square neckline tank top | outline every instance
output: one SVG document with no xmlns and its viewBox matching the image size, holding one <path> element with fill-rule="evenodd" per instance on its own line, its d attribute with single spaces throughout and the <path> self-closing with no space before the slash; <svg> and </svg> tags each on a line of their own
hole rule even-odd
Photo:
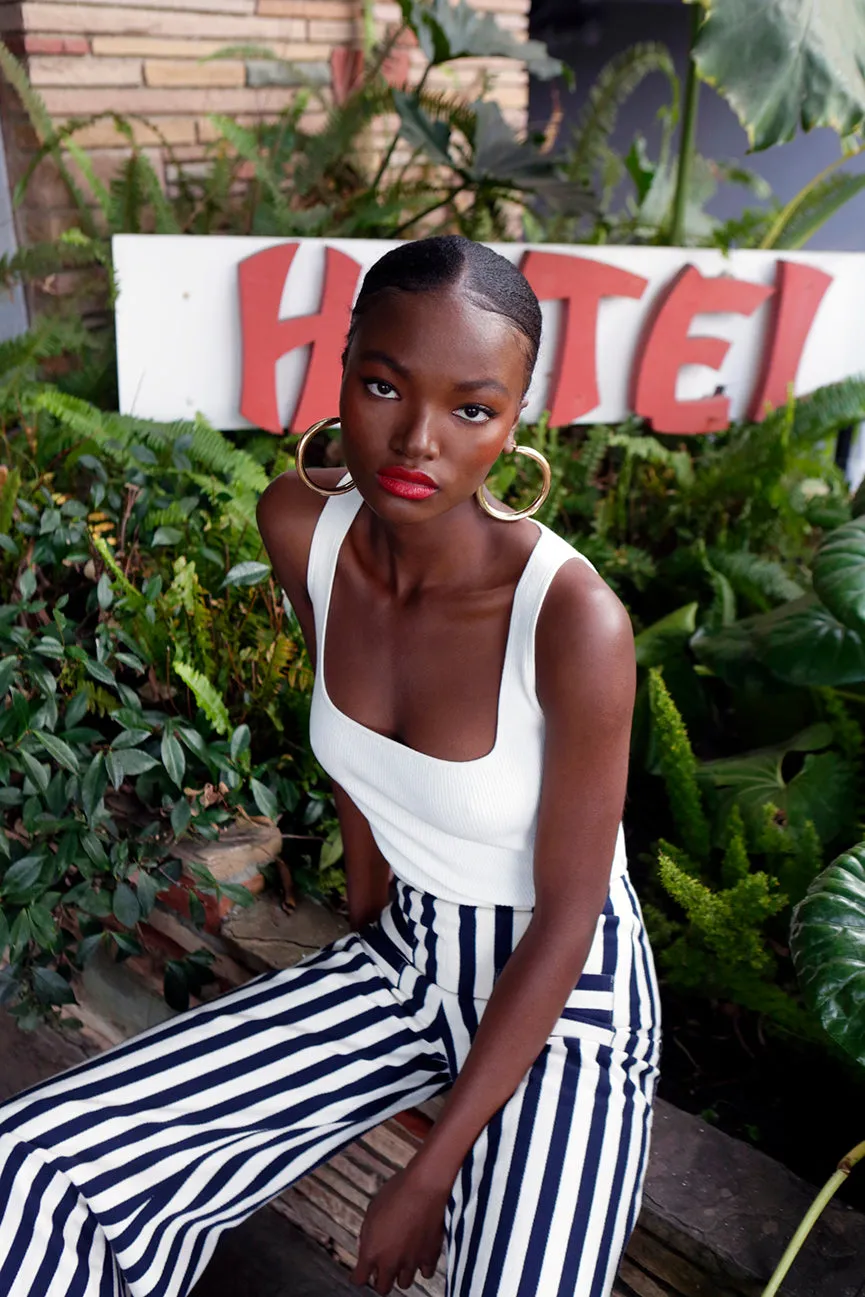
<svg viewBox="0 0 865 1297">
<path fill-rule="evenodd" d="M 491 750 L 475 759 L 453 760 L 431 756 L 362 724 L 337 708 L 326 691 L 325 648 L 333 582 L 342 545 L 363 502 L 358 492 L 328 499 L 315 526 L 308 558 L 307 586 L 315 618 L 317 665 L 310 712 L 310 741 L 315 756 L 328 775 L 345 790 L 368 821 L 377 845 L 397 877 L 416 889 L 458 904 L 532 909 L 534 903 L 533 854 L 543 767 L 544 718 L 535 689 L 535 632 L 540 609 L 553 578 L 564 563 L 572 559 L 588 560 L 545 526 L 533 520 L 539 534 L 515 587 L 499 691 L 495 738 Z M 613 865 L 614 877 L 626 869 L 624 837 L 620 826 Z"/>
</svg>

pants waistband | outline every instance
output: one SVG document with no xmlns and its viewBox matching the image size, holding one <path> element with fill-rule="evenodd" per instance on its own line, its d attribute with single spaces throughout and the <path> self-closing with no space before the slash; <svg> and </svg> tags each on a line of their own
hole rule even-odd
<svg viewBox="0 0 865 1297">
<path fill-rule="evenodd" d="M 485 1000 L 491 996 L 496 980 L 530 924 L 533 911 L 516 910 L 506 906 L 480 907 L 453 903 L 416 890 L 397 879 L 391 902 L 376 923 L 362 933 L 365 942 L 396 971 L 404 963 L 448 992 Z M 615 972 L 619 919 L 611 894 L 601 914 L 583 976 L 590 979 L 594 974 L 609 977 Z"/>
</svg>

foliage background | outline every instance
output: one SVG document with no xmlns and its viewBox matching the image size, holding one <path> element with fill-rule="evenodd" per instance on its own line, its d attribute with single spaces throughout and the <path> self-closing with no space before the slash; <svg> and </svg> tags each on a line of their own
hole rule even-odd
<svg viewBox="0 0 865 1297">
<path fill-rule="evenodd" d="M 125 171 L 106 189 L 74 139 L 83 122 L 57 130 L 11 54 L 0 46 L 0 65 L 26 105 L 46 152 L 65 170 L 80 223 L 52 244 L 29 247 L 0 263 L 2 282 L 36 284 L 62 272 L 66 290 L 26 335 L 0 345 L 0 940 L 9 952 L 0 998 L 29 1027 L 74 1001 L 73 975 L 102 946 L 122 960 L 141 950 L 143 921 L 180 867 L 174 848 L 183 838 L 212 838 L 231 822 L 258 814 L 279 822 L 295 884 L 339 906 L 342 850 L 332 798 L 305 739 L 311 676 L 297 627 L 274 582 L 254 523 L 255 500 L 268 479 L 292 464 L 289 447 L 265 434 L 225 436 L 201 419 L 168 427 L 116 414 L 110 234 L 133 231 L 394 237 L 447 229 L 486 239 L 525 233 L 533 240 L 801 247 L 863 182 L 837 168 L 782 206 L 746 171 L 699 157 L 692 146 L 698 65 L 682 87 L 662 46 L 637 45 L 601 72 L 573 136 L 553 149 L 554 129 L 518 140 L 493 104 L 387 85 L 381 74 L 387 41 L 316 137 L 300 130 L 305 94 L 276 121 L 249 127 L 218 117 L 210 167 L 163 194 L 146 155 L 131 142 Z M 861 839 L 865 772 L 865 498 L 851 494 L 833 459 L 836 434 L 865 418 L 865 382 L 853 379 L 713 438 L 666 438 L 636 424 L 556 430 L 543 421 L 520 436 L 549 455 L 555 485 L 540 517 L 583 551 L 625 601 L 634 621 L 640 672 L 627 817 L 630 851 L 670 1004 L 711 1006 L 743 1033 L 769 1034 L 788 1059 L 813 1058 L 844 1072 L 799 996 L 787 940 L 791 911 L 826 864 Z M 493 24 L 471 25 L 471 6 L 401 0 L 431 66 L 478 52 L 525 58 L 527 52 Z M 662 73 L 671 87 L 660 152 L 652 158 L 639 136 L 623 158 L 608 145 L 620 105 L 648 73 Z M 411 167 L 393 174 L 384 157 L 372 175 L 355 162 L 365 130 L 390 113 L 413 150 Z M 166 993 L 176 1006 L 207 990 L 206 953 L 166 969 Z M 749 207 L 721 226 L 704 210 L 719 175 L 740 181 Z M 736 66 L 706 56 L 709 29 L 695 5 L 699 67 L 738 86 Z M 489 485 L 515 503 L 534 488 L 503 461 Z M 858 149 L 862 113 L 847 106 L 843 158 Z M 837 97 L 831 84 L 810 117 L 830 120 Z M 767 142 L 763 100 L 741 110 L 761 121 L 755 143 Z M 541 73 L 557 71 L 540 48 L 528 54 Z M 195 880 L 201 894 L 221 889 L 201 870 Z"/>
</svg>

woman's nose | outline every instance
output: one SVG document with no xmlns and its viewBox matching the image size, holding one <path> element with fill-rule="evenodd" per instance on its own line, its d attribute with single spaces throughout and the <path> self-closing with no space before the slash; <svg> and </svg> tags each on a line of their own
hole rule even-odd
<svg viewBox="0 0 865 1297">
<path fill-rule="evenodd" d="M 428 458 L 437 452 L 437 439 L 435 433 L 433 412 L 426 410 L 414 410 L 395 433 L 392 444 L 396 443 L 394 447 L 399 449 L 406 458 Z"/>
</svg>

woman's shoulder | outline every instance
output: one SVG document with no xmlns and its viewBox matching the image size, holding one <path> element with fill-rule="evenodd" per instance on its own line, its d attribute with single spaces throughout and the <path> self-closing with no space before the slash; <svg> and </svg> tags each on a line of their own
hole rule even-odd
<svg viewBox="0 0 865 1297">
<path fill-rule="evenodd" d="M 305 590 L 306 574 L 312 538 L 327 499 L 306 487 L 294 470 L 288 470 L 272 481 L 258 500 L 257 521 L 261 535 L 279 581 L 293 603 L 300 589 Z M 316 481 L 326 488 L 336 487 L 345 470 L 323 468 L 316 471 Z"/>
<path fill-rule="evenodd" d="M 628 677 L 633 670 L 634 654 L 633 631 L 629 613 L 616 594 L 585 556 L 554 533 L 547 533 L 554 539 L 547 542 L 557 565 L 539 613 L 535 637 L 538 686 L 546 679 L 558 691 L 555 682 L 580 678 L 586 683 Z"/>
</svg>

